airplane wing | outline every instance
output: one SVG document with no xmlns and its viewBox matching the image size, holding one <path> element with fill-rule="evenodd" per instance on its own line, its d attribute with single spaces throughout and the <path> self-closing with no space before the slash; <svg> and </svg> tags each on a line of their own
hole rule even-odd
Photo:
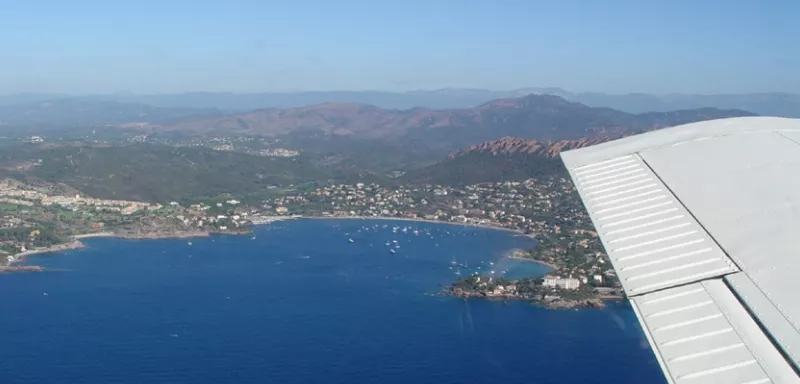
<svg viewBox="0 0 800 384">
<path fill-rule="evenodd" d="M 562 153 L 562 158 L 669 383 L 800 383 L 800 203 L 800 119 L 745 117 L 707 121 L 659 130 Z"/>
</svg>

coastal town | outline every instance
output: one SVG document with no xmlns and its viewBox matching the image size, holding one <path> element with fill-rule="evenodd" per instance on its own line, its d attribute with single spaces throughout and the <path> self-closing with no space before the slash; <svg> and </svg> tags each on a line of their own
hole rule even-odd
<svg viewBox="0 0 800 384">
<path fill-rule="evenodd" d="M 306 193 L 279 197 L 266 202 L 263 207 L 284 215 L 289 214 L 329 217 L 389 217 L 413 220 L 423 220 L 509 229 L 535 237 L 539 243 L 535 249 L 515 251 L 511 257 L 539 262 L 552 268 L 551 273 L 541 278 L 512 281 L 474 275 L 462 278 L 443 291 L 457 296 L 504 299 L 519 299 L 535 301 L 551 307 L 603 306 L 603 299 L 619 299 L 623 297 L 621 286 L 586 212 L 569 180 L 557 177 L 516 182 L 488 183 L 458 187 L 432 185 L 419 187 L 405 187 L 389 188 L 373 184 L 337 185 L 318 188 Z"/>
<path fill-rule="evenodd" d="M 228 215 L 207 213 L 210 207 L 201 205 L 183 207 L 176 203 L 163 204 L 124 200 L 100 199 L 85 196 L 71 188 L 63 185 L 43 183 L 37 185 L 27 184 L 14 180 L 0 180 L 0 272 L 14 269 L 10 266 L 23 257 L 32 254 L 82 247 L 77 239 L 90 236 L 110 236 L 134 238 L 201 236 L 211 233 L 224 233 L 237 234 L 250 232 L 247 226 L 253 223 L 247 217 L 247 212 Z M 232 207 L 239 201 L 229 200 L 227 204 Z M 228 212 L 218 206 L 213 212 Z"/>
<path fill-rule="evenodd" d="M 249 233 L 251 225 L 299 217 L 354 218 L 388 218 L 483 226 L 516 231 L 536 238 L 538 243 L 535 249 L 515 251 L 511 257 L 538 262 L 553 268 L 547 276 L 517 281 L 466 275 L 446 290 L 455 296 L 532 300 L 558 306 L 600 306 L 598 298 L 619 298 L 621 294 L 619 283 L 589 219 L 569 180 L 557 176 L 531 180 L 476 184 L 459 187 L 438 185 L 412 186 L 386 186 L 362 183 L 329 185 L 313 188 L 286 190 L 274 197 L 245 202 L 231 196 L 191 203 L 159 203 L 91 198 L 64 185 L 31 185 L 12 180 L 0 180 L 0 260 L 5 271 L 14 270 L 16 261 L 25 256 L 54 249 L 81 247 L 79 239 L 88 236 L 111 236 L 135 238 L 175 237 Z"/>
</svg>

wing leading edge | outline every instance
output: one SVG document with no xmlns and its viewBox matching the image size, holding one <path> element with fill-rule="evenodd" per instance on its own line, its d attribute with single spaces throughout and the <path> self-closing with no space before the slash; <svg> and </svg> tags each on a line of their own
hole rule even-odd
<svg viewBox="0 0 800 384">
<path fill-rule="evenodd" d="M 800 250 L 787 234 L 800 232 L 800 210 L 787 216 L 786 211 L 800 204 L 800 120 L 756 117 L 717 120 L 669 128 L 562 153 L 562 158 L 598 233 L 669 383 L 799 383 L 800 341 L 800 300 L 791 300 L 796 288 L 791 277 L 800 273 L 800 265 L 790 252 Z M 778 223 L 782 229 L 763 234 Z M 753 184 L 770 192 L 759 192 Z"/>
</svg>

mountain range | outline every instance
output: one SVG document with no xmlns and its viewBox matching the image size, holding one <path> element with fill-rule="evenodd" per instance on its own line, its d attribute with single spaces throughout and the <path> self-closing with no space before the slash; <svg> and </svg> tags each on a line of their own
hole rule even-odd
<svg viewBox="0 0 800 384">
<path fill-rule="evenodd" d="M 233 114 L 214 109 L 167 108 L 113 101 L 93 101 L 66 99 L 0 107 L 0 121 L 13 127 L 41 127 L 50 124 L 61 129 L 68 129 L 104 126 L 140 131 L 144 133 L 177 134 L 201 138 L 212 136 L 259 136 L 292 139 L 304 146 L 314 146 L 313 141 L 329 141 L 333 137 L 346 137 L 362 140 L 391 141 L 394 146 L 432 151 L 442 154 L 482 142 L 508 136 L 549 141 L 578 139 L 584 137 L 601 137 L 638 132 L 697 121 L 754 114 L 743 110 L 726 110 L 711 108 L 633 114 L 609 108 L 588 106 L 553 95 L 530 94 L 526 96 L 493 100 L 471 108 L 434 109 L 426 108 L 388 109 L 366 104 L 346 103 L 326 103 L 294 108 L 269 108 Z"/>
<path fill-rule="evenodd" d="M 411 109 L 417 107 L 437 109 L 470 108 L 496 99 L 521 97 L 530 94 L 550 94 L 594 107 L 609 107 L 630 113 L 663 112 L 674 110 L 702 108 L 740 109 L 763 115 L 790 117 L 800 117 L 800 94 L 782 93 L 716 94 L 647 94 L 643 93 L 613 94 L 594 92 L 572 92 L 556 87 L 531 87 L 518 89 L 497 91 L 493 90 L 456 88 L 403 92 L 361 91 L 275 92 L 238 94 L 226 92 L 195 92 L 168 94 L 138 95 L 123 92 L 114 94 L 81 96 L 53 93 L 27 93 L 0 95 L 0 106 L 27 104 L 62 99 L 89 101 L 114 101 L 124 103 L 142 104 L 165 108 L 216 109 L 232 112 L 241 112 L 264 108 L 291 108 L 324 103 L 347 103 L 368 104 L 387 109 Z"/>
<path fill-rule="evenodd" d="M 37 103 L 39 108 L 69 113 L 86 120 L 134 133 L 173 133 L 196 138 L 227 136 L 260 136 L 282 148 L 298 149 L 301 155 L 290 158 L 274 158 L 208 148 L 145 144 L 132 146 L 124 141 L 110 142 L 45 140 L 42 144 L 7 145 L 0 153 L 1 168 L 14 177 L 64 183 L 95 196 L 165 201 L 191 195 L 210 196 L 228 193 L 261 194 L 270 186 L 362 181 L 367 182 L 422 184 L 468 184 L 491 181 L 517 180 L 546 175 L 563 174 L 564 168 L 557 156 L 559 152 L 654 129 L 709 119 L 753 115 L 743 110 L 724 110 L 712 108 L 633 114 L 609 108 L 591 107 L 552 95 L 531 94 L 526 96 L 493 100 L 472 108 L 450 109 L 385 109 L 369 105 L 349 103 L 328 103 L 296 108 L 271 108 L 236 114 L 226 114 L 216 110 L 205 110 L 206 115 L 185 116 L 183 110 L 104 101 L 96 102 L 69 100 Z M 14 110 L 19 116 L 38 115 L 35 109 Z M 91 120 L 89 111 L 97 111 L 103 119 Z M 104 111 L 103 106 L 114 110 L 121 107 L 124 113 Z"/>
<path fill-rule="evenodd" d="M 405 110 L 384 109 L 369 105 L 348 103 L 328 103 L 296 108 L 277 109 L 272 108 L 216 117 L 186 119 L 174 124 L 149 126 L 153 132 L 168 132 L 172 131 L 202 135 L 240 135 L 277 136 L 296 133 L 308 133 L 337 136 L 351 136 L 366 139 L 390 139 L 409 143 L 422 141 L 451 150 L 503 136 L 515 136 L 545 140 L 559 140 L 586 137 L 617 135 L 627 132 L 638 132 L 702 120 L 739 116 L 749 116 L 754 114 L 741 110 L 722 110 L 713 108 L 632 114 L 608 108 L 591 107 L 555 96 L 531 94 L 523 97 L 494 100 L 472 108 L 454 109 L 438 109 L 417 108 Z"/>
<path fill-rule="evenodd" d="M 112 101 L 85 101 L 69 99 L 29 104 L 30 108 L 0 107 L 0 118 L 17 117 L 16 123 L 27 116 L 39 125 L 50 119 L 57 119 L 62 130 L 80 134 L 80 127 L 105 126 L 103 134 L 119 130 L 125 134 L 155 134 L 159 137 L 175 137 L 200 139 L 225 136 L 262 136 L 278 147 L 299 150 L 308 161 L 340 173 L 350 175 L 364 173 L 378 175 L 416 170 L 433 165 L 449 154 L 474 145 L 508 136 L 547 142 L 589 142 L 702 120 L 753 115 L 744 110 L 724 110 L 712 108 L 633 114 L 609 108 L 591 107 L 552 95 L 531 94 L 521 97 L 492 100 L 472 108 L 448 109 L 413 108 L 404 110 L 380 108 L 372 105 L 348 103 L 327 103 L 295 108 L 271 108 L 232 114 L 210 109 L 192 114 L 192 110 L 156 107 Z M 42 134 L 41 128 L 35 128 L 27 134 Z M 466 160 L 450 159 L 455 165 Z"/>
</svg>

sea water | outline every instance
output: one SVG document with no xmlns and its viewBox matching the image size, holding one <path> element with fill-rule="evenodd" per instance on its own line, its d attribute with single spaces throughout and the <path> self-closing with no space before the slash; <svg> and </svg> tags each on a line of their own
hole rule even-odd
<svg viewBox="0 0 800 384">
<path fill-rule="evenodd" d="M 297 220 L 255 227 L 254 236 L 215 236 L 207 238 L 150 240 L 88 239 L 86 249 L 33 257 L 27 262 L 51 268 L 53 272 L 0 275 L 0 383 L 505 383 L 664 383 L 663 376 L 629 305 L 621 302 L 603 309 L 549 310 L 521 302 L 469 300 L 432 295 L 459 277 L 474 272 L 532 276 L 547 273 L 547 267 L 535 263 L 503 259 L 510 249 L 532 247 L 536 241 L 510 232 L 452 225 L 376 220 Z"/>
</svg>

